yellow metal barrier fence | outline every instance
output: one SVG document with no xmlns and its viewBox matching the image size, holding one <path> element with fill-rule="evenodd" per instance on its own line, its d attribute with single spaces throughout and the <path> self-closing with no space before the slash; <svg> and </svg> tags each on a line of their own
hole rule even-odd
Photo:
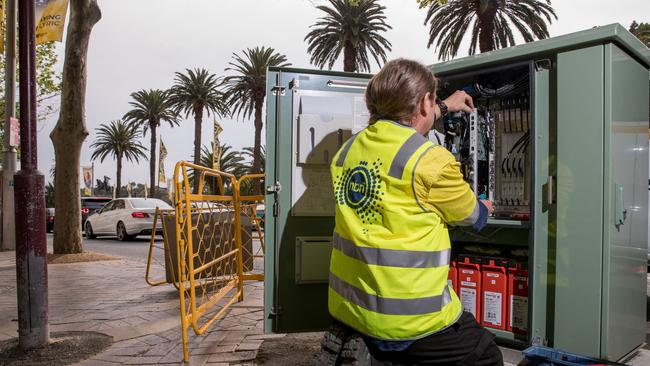
<svg viewBox="0 0 650 366">
<path fill-rule="evenodd" d="M 257 188 L 258 192 L 262 192 L 263 186 L 264 174 L 250 174 L 240 177 L 236 182 L 239 195 L 239 200 L 241 207 L 241 215 L 251 223 L 252 231 L 244 230 L 242 232 L 244 243 L 253 243 L 250 247 L 246 246 L 242 246 L 243 255 L 252 265 L 249 271 L 243 274 L 244 280 L 255 280 L 260 281 L 264 280 L 263 262 L 265 245 L 263 232 L 264 224 L 264 194 L 254 194 Z M 259 247 L 256 244 L 255 238 L 259 243 Z M 245 264 L 244 269 L 249 269 Z"/>
<path fill-rule="evenodd" d="M 257 215 L 257 209 L 264 197 L 260 195 L 240 195 L 241 188 L 260 183 L 263 178 L 262 174 L 245 176 L 238 180 L 234 175 L 185 162 L 178 162 L 175 168 L 174 177 L 176 184 L 174 191 L 175 221 L 175 250 L 180 301 L 183 353 L 184 361 L 188 362 L 188 330 L 190 325 L 197 335 L 204 334 L 214 322 L 221 318 L 233 303 L 244 299 L 244 280 L 263 280 L 263 274 L 255 274 L 255 257 L 263 252 L 263 238 L 259 248 L 253 248 L 253 241 L 252 227 L 256 227 L 257 237 L 262 237 L 260 224 L 261 220 Z M 197 178 L 198 189 L 194 191 L 192 185 Z"/>
<path fill-rule="evenodd" d="M 169 233 L 170 230 L 175 230 L 175 225 L 169 228 L 169 223 L 175 223 L 174 209 L 162 209 L 156 208 L 154 214 L 154 218 L 147 260 L 147 264 L 145 274 L 145 282 L 151 286 L 157 286 L 169 283 L 171 282 L 178 290 L 179 286 L 176 280 L 176 273 L 172 256 L 172 246 L 176 246 L 176 242 L 171 240 Z M 153 260 L 166 270 L 165 279 L 155 281 L 150 278 L 151 266 Z M 163 247 L 156 246 L 155 242 L 158 226 L 162 228 L 163 243 Z M 163 254 L 165 261 L 164 265 L 154 255 L 154 249 L 163 250 Z"/>
</svg>

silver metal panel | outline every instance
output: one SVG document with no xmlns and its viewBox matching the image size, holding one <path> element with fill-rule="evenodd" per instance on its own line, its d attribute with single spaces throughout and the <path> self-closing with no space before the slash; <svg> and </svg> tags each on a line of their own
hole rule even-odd
<svg viewBox="0 0 650 366">
<path fill-rule="evenodd" d="M 292 144 L 294 153 L 292 157 L 292 204 L 291 215 L 296 216 L 334 216 L 334 202 L 329 166 L 332 159 L 341 146 L 355 133 L 367 126 L 368 114 L 362 94 L 328 91 L 320 91 L 293 89 L 293 95 Z"/>
<path fill-rule="evenodd" d="M 611 360 L 617 360 L 645 342 L 647 234 L 648 201 L 647 197 L 648 161 L 647 139 L 648 127 L 648 70 L 614 45 L 605 45 L 605 104 L 606 134 L 605 138 L 606 160 L 605 186 L 607 191 L 604 210 L 605 214 L 604 236 L 602 357 Z"/>
</svg>

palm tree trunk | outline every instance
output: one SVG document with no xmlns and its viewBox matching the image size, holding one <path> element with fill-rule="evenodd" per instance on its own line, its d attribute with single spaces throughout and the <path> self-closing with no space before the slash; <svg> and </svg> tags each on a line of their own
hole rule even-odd
<svg viewBox="0 0 650 366">
<path fill-rule="evenodd" d="M 80 157 L 82 145 L 88 133 L 85 123 L 85 101 L 87 74 L 87 53 L 91 31 L 93 27 L 101 18 L 101 12 L 95 0 L 76 0 L 70 2 L 70 19 L 68 24 L 59 119 L 50 136 L 55 149 L 56 170 L 55 175 L 55 204 L 57 208 L 57 217 L 55 224 L 53 245 L 55 254 L 62 254 L 79 253 L 83 251 L 81 231 L 81 214 L 79 176 Z"/>
<path fill-rule="evenodd" d="M 347 41 L 344 48 L 344 72 L 356 72 L 356 63 L 357 51 L 351 42 Z"/>
<path fill-rule="evenodd" d="M 201 138 L 203 106 L 194 108 L 195 125 L 194 148 L 194 165 L 201 165 L 200 161 L 201 155 Z M 199 187 L 200 175 L 198 172 L 195 172 L 194 177 L 193 187 L 194 193 L 199 193 L 198 191 Z"/>
<path fill-rule="evenodd" d="M 157 124 L 155 121 L 150 123 L 150 130 L 151 134 L 150 145 L 150 190 L 150 197 L 155 197 L 156 193 L 156 188 L 157 188 L 155 179 L 156 175 L 156 149 L 157 141 L 156 130 Z"/>
<path fill-rule="evenodd" d="M 491 51 L 495 49 L 494 44 L 494 23 L 497 9 L 495 5 L 490 5 L 484 12 L 478 14 L 478 20 L 480 32 L 479 37 L 479 48 L 481 53 L 487 52 Z"/>
<path fill-rule="evenodd" d="M 121 180 L 122 166 L 122 154 L 118 152 L 117 159 L 116 182 L 116 186 L 115 189 L 116 193 L 115 196 L 116 198 L 120 197 Z"/>
<path fill-rule="evenodd" d="M 253 156 L 253 173 L 262 173 L 263 171 L 261 164 L 261 134 L 263 125 L 262 118 L 262 111 L 264 98 L 263 94 L 260 98 L 256 98 L 255 103 L 255 121 L 254 119 L 255 129 L 254 145 Z M 257 195 L 261 193 L 261 188 L 259 184 L 254 184 L 254 190 L 253 194 Z"/>
</svg>

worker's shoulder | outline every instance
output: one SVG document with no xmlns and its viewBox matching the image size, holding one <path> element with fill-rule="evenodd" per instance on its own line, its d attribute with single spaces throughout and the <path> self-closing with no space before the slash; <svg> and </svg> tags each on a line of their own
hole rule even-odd
<svg viewBox="0 0 650 366">
<path fill-rule="evenodd" d="M 440 167 L 447 165 L 456 161 L 455 157 L 442 145 L 433 145 L 423 154 L 421 164 L 430 165 L 434 165 Z"/>
</svg>

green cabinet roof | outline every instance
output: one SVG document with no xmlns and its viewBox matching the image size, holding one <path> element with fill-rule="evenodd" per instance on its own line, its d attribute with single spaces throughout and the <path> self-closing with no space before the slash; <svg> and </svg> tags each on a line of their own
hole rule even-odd
<svg viewBox="0 0 650 366">
<path fill-rule="evenodd" d="M 650 50 L 640 41 L 620 24 L 610 24 L 560 36 L 507 48 L 470 56 L 436 64 L 430 66 L 436 74 L 444 74 L 451 71 L 457 72 L 479 66 L 483 68 L 495 65 L 534 58 L 539 58 L 552 55 L 563 51 L 581 48 L 598 44 L 615 43 L 623 50 L 641 62 L 646 68 L 650 68 Z"/>
</svg>

